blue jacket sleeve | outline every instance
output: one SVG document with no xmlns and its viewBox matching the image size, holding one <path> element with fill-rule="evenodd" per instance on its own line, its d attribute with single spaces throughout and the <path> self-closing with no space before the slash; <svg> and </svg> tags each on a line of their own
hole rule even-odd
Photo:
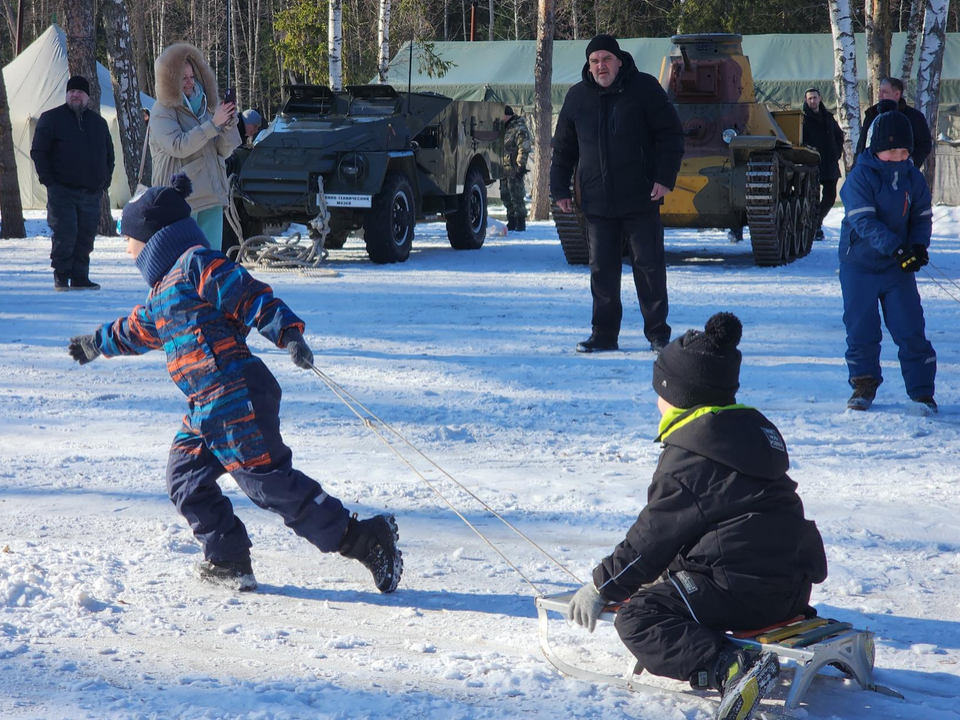
<svg viewBox="0 0 960 720">
<path fill-rule="evenodd" d="M 138 305 L 133 309 L 128 317 L 119 319 L 112 323 L 101 326 L 96 333 L 97 345 L 104 357 L 113 357 L 123 355 L 139 355 L 162 347 L 162 343 L 157 331 L 154 321 L 146 307 L 142 305 Z"/>
<path fill-rule="evenodd" d="M 573 120 L 575 99 L 569 92 L 561 109 L 553 139 L 553 149 L 550 173 L 550 186 L 551 194 L 554 200 L 567 199 L 571 198 L 570 186 L 574 168 L 579 160 L 579 144 L 575 124 Z"/>
<path fill-rule="evenodd" d="M 257 280 L 244 268 L 218 253 L 200 251 L 193 253 L 189 261 L 188 274 L 200 297 L 246 327 L 255 328 L 265 337 L 276 345 L 282 346 L 282 333 L 289 328 L 296 328 L 302 333 L 304 329 L 304 322 L 290 310 L 286 304 L 274 296 L 270 286 Z"/>
<path fill-rule="evenodd" d="M 933 212 L 931 195 L 925 179 L 920 171 L 915 170 L 915 191 L 910 210 L 910 215 L 908 227 L 908 239 L 910 245 L 921 245 L 929 248 L 932 232 L 932 222 Z"/>
<path fill-rule="evenodd" d="M 857 236 L 867 242 L 882 255 L 891 257 L 902 244 L 899 237 L 878 219 L 876 193 L 870 185 L 865 173 L 860 171 L 861 166 L 857 166 L 848 176 L 841 189 L 840 193 L 845 211 L 845 218 L 851 225 Z"/>
</svg>

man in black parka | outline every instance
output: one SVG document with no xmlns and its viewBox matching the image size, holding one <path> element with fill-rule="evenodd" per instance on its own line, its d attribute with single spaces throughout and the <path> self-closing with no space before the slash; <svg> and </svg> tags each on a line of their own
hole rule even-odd
<svg viewBox="0 0 960 720">
<path fill-rule="evenodd" d="M 582 210 L 587 224 L 593 302 L 592 335 L 576 347 L 579 352 L 617 350 L 622 314 L 620 290 L 623 240 L 628 248 L 646 336 L 657 353 L 670 339 L 663 233 L 658 210 L 663 198 L 674 186 L 684 150 L 684 136 L 679 117 L 656 78 L 638 70 L 631 55 L 621 50 L 616 40 L 608 35 L 598 35 L 589 42 L 581 81 L 569 89 L 559 116 L 554 137 L 550 180 L 552 196 L 563 212 L 572 212 L 571 179 L 576 166 Z"/>
<path fill-rule="evenodd" d="M 47 220 L 52 232 L 51 265 L 54 271 L 54 286 L 57 291 L 76 290 L 96 290 L 101 287 L 89 279 L 89 264 L 99 220 L 101 198 L 111 184 L 115 162 L 114 146 L 106 121 L 98 114 L 89 109 L 89 81 L 79 74 L 68 79 L 65 103 L 41 114 L 37 124 L 32 144 L 31 153 L 39 179 L 47 190 Z"/>
<path fill-rule="evenodd" d="M 839 163 L 843 150 L 844 135 L 835 118 L 821 103 L 821 94 L 817 88 L 811 87 L 805 93 L 803 109 L 803 142 L 817 149 L 820 155 L 819 178 L 821 193 L 817 230 L 815 239 L 823 240 L 822 222 L 834 205 L 837 197 L 837 185 L 841 176 Z"/>
<path fill-rule="evenodd" d="M 608 603 L 624 602 L 615 622 L 621 639 L 637 660 L 637 670 L 688 681 L 696 688 L 713 688 L 724 693 L 718 717 L 749 717 L 739 691 L 755 678 L 762 691 L 772 686 L 778 671 L 776 657 L 738 648 L 726 639 L 724 631 L 757 630 L 802 614 L 815 614 L 808 605 L 812 584 L 824 581 L 827 573 L 825 553 L 816 524 L 806 519 L 796 485 L 786 473 L 789 463 L 785 442 L 776 427 L 757 410 L 736 403 L 741 355 L 737 347 L 743 330 L 739 320 L 728 312 L 712 316 L 702 332 L 691 330 L 667 346 L 654 363 L 653 382 L 662 416 L 658 436 L 664 447 L 648 493 L 648 502 L 622 542 L 594 569 L 593 580 L 578 591 L 570 604 L 570 619 L 592 630 L 601 609 Z"/>
<path fill-rule="evenodd" d="M 865 111 L 857 151 L 858 156 L 864 152 L 868 145 L 869 129 L 876 117 L 887 109 L 887 104 L 882 109 L 880 104 L 886 101 L 893 101 L 896 105 L 896 109 L 910 120 L 914 138 L 914 148 L 911 154 L 911 159 L 917 168 L 921 168 L 932 149 L 932 137 L 924 114 L 915 108 L 908 105 L 903 95 L 904 91 L 904 86 L 900 78 L 888 77 L 881 80 L 878 90 L 879 101 Z"/>
</svg>

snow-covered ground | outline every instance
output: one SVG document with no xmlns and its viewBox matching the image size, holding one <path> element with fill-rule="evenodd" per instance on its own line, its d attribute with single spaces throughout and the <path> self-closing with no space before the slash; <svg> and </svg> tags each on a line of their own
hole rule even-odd
<svg viewBox="0 0 960 720">
<path fill-rule="evenodd" d="M 402 718 L 617 718 L 707 720 L 714 707 L 704 699 L 640 695 L 561 677 L 539 654 L 532 589 L 473 533 L 317 379 L 254 333 L 252 343 L 284 387 L 283 432 L 298 465 L 362 515 L 387 509 L 397 513 L 406 567 L 399 591 L 381 597 L 360 565 L 319 553 L 245 498 L 228 477 L 223 484 L 251 533 L 260 592 L 239 596 L 203 585 L 189 574 L 199 548 L 165 495 L 166 452 L 186 406 L 157 353 L 76 366 L 64 352 L 67 339 L 123 314 L 147 294 L 119 239 L 99 239 L 91 276 L 104 286 L 98 293 L 54 293 L 43 217 L 33 217 L 28 239 L 0 242 L 0 718 L 59 720 Z M 583 579 L 620 538 L 640 509 L 659 453 L 651 365 L 630 278 L 624 274 L 625 320 L 620 353 L 584 357 L 573 349 L 589 332 L 588 270 L 566 265 L 551 225 L 531 222 L 527 234 L 493 238 L 477 253 L 450 250 L 440 224 L 418 226 L 414 252 L 405 265 L 373 266 L 355 238 L 331 258 L 339 278 L 265 273 L 278 295 L 305 319 L 318 367 Z M 668 275 L 674 333 L 698 326 L 719 309 L 736 311 L 745 325 L 741 401 L 762 409 L 783 431 L 808 515 L 817 520 L 828 550 L 831 577 L 813 593 L 820 612 L 877 631 L 877 681 L 903 691 L 905 703 L 824 679 L 816 682 L 799 717 L 960 719 L 954 698 L 960 695 L 960 336 L 960 288 L 942 279 L 955 298 L 920 273 L 928 335 L 939 353 L 938 417 L 923 417 L 905 396 L 892 341 L 883 339 L 885 381 L 872 412 L 849 413 L 836 252 L 840 210 L 828 220 L 828 236 L 807 258 L 781 269 L 755 268 L 747 244 L 729 245 L 721 232 L 667 231 Z M 410 452 L 413 463 L 545 593 L 574 588 L 575 582 Z M 593 636 L 553 619 L 564 656 L 604 671 L 620 672 L 627 664 L 611 626 Z M 949 278 L 960 278 L 960 210 L 937 208 L 932 260 Z"/>
</svg>

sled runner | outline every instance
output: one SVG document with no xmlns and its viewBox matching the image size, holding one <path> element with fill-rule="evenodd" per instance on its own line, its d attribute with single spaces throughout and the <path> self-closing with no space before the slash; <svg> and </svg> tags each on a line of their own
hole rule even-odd
<svg viewBox="0 0 960 720">
<path fill-rule="evenodd" d="M 796 668 L 785 703 L 786 711 L 797 708 L 815 676 L 826 666 L 835 666 L 857 681 L 861 688 L 901 699 L 901 694 L 874 681 L 873 673 L 875 650 L 872 632 L 853 628 L 850 624 L 819 617 L 808 619 L 798 616 L 779 625 L 749 633 L 730 634 L 729 639 L 734 643 L 776 654 L 781 661 L 793 660 Z M 548 612 L 556 612 L 566 619 L 569 604 L 574 592 L 535 598 L 539 621 L 540 645 L 546 659 L 563 674 L 580 679 L 612 685 L 636 692 L 662 693 L 671 691 L 663 687 L 650 685 L 640 681 L 640 675 L 618 676 L 601 674 L 571 665 L 556 655 L 550 644 Z M 602 622 L 614 622 L 618 605 L 608 605 L 598 618 Z"/>
</svg>

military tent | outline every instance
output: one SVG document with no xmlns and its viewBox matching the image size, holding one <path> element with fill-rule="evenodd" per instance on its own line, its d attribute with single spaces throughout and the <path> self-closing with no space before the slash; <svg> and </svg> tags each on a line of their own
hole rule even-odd
<svg viewBox="0 0 960 720">
<path fill-rule="evenodd" d="M 7 91 L 21 199 L 23 209 L 41 209 L 46 207 L 46 190 L 39 182 L 30 154 L 31 146 L 37 121 L 42 113 L 65 102 L 66 85 L 69 78 L 65 33 L 57 25 L 52 25 L 17 57 L 2 69 Z M 98 63 L 97 70 L 101 89 L 100 112 L 108 124 L 114 143 L 116 163 L 110 194 L 111 206 L 120 208 L 129 200 L 130 194 L 124 167 L 111 75 L 105 67 Z M 141 92 L 141 102 L 144 108 L 152 109 L 153 99 Z"/>
</svg>

